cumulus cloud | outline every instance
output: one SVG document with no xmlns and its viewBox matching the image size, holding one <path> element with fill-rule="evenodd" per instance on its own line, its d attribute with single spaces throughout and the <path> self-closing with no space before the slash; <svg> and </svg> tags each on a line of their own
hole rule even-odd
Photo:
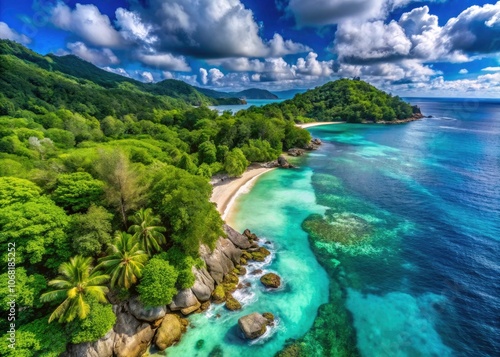
<svg viewBox="0 0 500 357">
<path fill-rule="evenodd" d="M 149 27 L 148 36 L 155 36 L 158 40 L 157 49 L 161 51 L 178 53 L 203 58 L 250 57 L 282 56 L 287 54 L 308 51 L 308 47 L 289 40 L 285 40 L 279 35 L 275 35 L 271 40 L 267 41 L 259 36 L 259 26 L 254 19 L 252 11 L 246 8 L 240 0 L 172 0 L 168 2 L 161 0 L 151 0 L 146 9 L 137 3 L 133 9 L 137 23 L 146 24 L 144 23 L 154 24 Z M 123 27 L 121 19 L 119 25 Z M 127 13 L 128 18 L 133 16 Z"/>
<path fill-rule="evenodd" d="M 127 77 L 131 77 L 129 73 L 123 68 L 113 68 L 109 66 L 108 66 L 101 68 L 109 72 L 113 73 Z"/>
<path fill-rule="evenodd" d="M 206 69 L 200 67 L 198 80 L 201 84 L 214 86 L 221 85 L 221 80 L 226 76 L 219 69 L 215 68 L 213 68 L 207 71 Z"/>
<path fill-rule="evenodd" d="M 71 32 L 93 45 L 114 48 L 119 47 L 123 45 L 123 39 L 118 32 L 112 25 L 107 15 L 101 14 L 98 8 L 94 5 L 85 5 L 77 4 L 73 10 L 60 1 L 52 10 L 51 15 L 51 21 L 55 26 L 67 31 Z"/>
<path fill-rule="evenodd" d="M 89 48 L 82 42 L 77 42 L 73 43 L 68 43 L 67 46 L 71 53 L 81 58 L 98 66 L 105 66 L 117 64 L 120 62 L 118 58 L 111 50 L 107 48 L 101 49 L 95 49 Z"/>
<path fill-rule="evenodd" d="M 12 29 L 4 22 L 0 22 L 0 38 L 15 41 L 22 44 L 29 44 L 31 41 L 31 39 L 25 35 L 19 33 Z"/>
<path fill-rule="evenodd" d="M 337 24 L 351 20 L 361 21 L 381 19 L 385 18 L 389 12 L 413 2 L 420 2 L 425 0 L 311 0 L 307 1 L 299 0 L 290 0 L 287 9 L 294 17 L 299 26 L 319 26 Z M 440 2 L 446 0 L 426 0 L 429 1 Z"/>
<path fill-rule="evenodd" d="M 419 59 L 423 61 L 440 61 L 463 62 L 469 61 L 473 56 L 493 54 L 500 51 L 500 2 L 494 5 L 473 6 L 464 11 L 455 18 L 451 18 L 443 27 L 439 26 L 437 16 L 430 14 L 428 6 L 419 7 L 403 14 L 398 21 L 392 21 L 387 24 L 380 20 L 361 23 L 354 21 L 347 21 L 339 24 L 335 37 L 333 49 L 341 61 L 355 64 L 394 61 L 405 59 Z"/>
<path fill-rule="evenodd" d="M 464 68 L 465 69 L 461 69 L 459 72 L 459 74 L 467 74 L 470 72 L 468 70 Z"/>
<path fill-rule="evenodd" d="M 124 39 L 134 42 L 140 42 L 148 44 L 152 44 L 158 40 L 158 37 L 152 34 L 153 29 L 153 25 L 149 24 L 145 24 L 137 13 L 122 8 L 118 8 L 115 12 L 116 18 L 116 24 L 120 29 L 120 33 Z"/>
<path fill-rule="evenodd" d="M 152 73 L 147 71 L 137 73 L 139 74 L 139 79 L 144 82 L 149 83 L 150 83 L 154 82 L 154 78 Z"/>
<path fill-rule="evenodd" d="M 150 54 L 140 53 L 137 55 L 137 59 L 144 64 L 153 67 L 161 69 L 178 71 L 182 71 L 186 72 L 191 71 L 191 69 L 183 56 L 178 57 L 168 53 L 156 53 Z"/>
</svg>

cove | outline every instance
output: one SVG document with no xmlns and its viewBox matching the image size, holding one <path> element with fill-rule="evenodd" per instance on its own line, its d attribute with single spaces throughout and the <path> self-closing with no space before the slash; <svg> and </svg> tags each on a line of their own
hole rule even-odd
<svg viewBox="0 0 500 357">
<path fill-rule="evenodd" d="M 263 245 L 271 251 L 271 256 L 263 263 L 251 262 L 247 267 L 248 274 L 240 279 L 240 282 L 252 284 L 247 288 L 238 290 L 233 294 L 243 305 L 243 310 L 235 312 L 228 311 L 221 305 L 214 305 L 205 313 L 190 317 L 191 326 L 179 344 L 167 350 L 169 356 L 272 356 L 283 348 L 287 340 L 300 338 L 308 331 L 316 317 L 318 307 L 328 301 L 328 278 L 324 270 L 318 263 L 309 246 L 308 237 L 301 227 L 302 222 L 311 214 L 323 214 L 325 208 L 317 204 L 311 181 L 313 171 L 306 167 L 294 170 L 273 170 L 259 177 L 250 191 L 239 196 L 227 220 L 229 224 L 239 231 L 249 228 L 259 236 Z M 242 339 L 237 328 L 237 319 L 252 312 L 272 312 L 277 319 L 276 326 L 258 340 L 250 342 Z M 281 276 L 283 284 L 277 291 L 267 291 L 258 280 L 265 272 L 275 272 Z M 263 272 L 255 275 L 250 273 L 259 269 Z"/>
</svg>

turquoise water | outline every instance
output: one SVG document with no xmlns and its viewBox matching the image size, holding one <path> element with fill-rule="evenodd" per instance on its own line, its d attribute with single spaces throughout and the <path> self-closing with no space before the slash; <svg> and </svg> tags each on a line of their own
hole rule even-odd
<svg viewBox="0 0 500 357">
<path fill-rule="evenodd" d="M 215 306 L 208 313 L 191 317 L 193 326 L 178 346 L 167 350 L 170 356 L 272 356 L 294 338 L 301 356 L 402 356 L 500 356 L 500 264 L 500 101 L 438 100 L 419 99 L 413 104 L 419 104 L 425 114 L 434 118 L 397 126 L 355 125 L 335 125 L 310 128 L 311 133 L 325 142 L 321 149 L 297 161 L 301 168 L 294 170 L 276 170 L 262 176 L 250 192 L 239 197 L 236 210 L 229 222 L 239 230 L 249 228 L 269 242 L 268 246 L 273 253 L 268 262 L 254 267 L 279 273 L 285 280 L 284 288 L 274 292 L 265 291 L 259 284 L 258 277 L 244 277 L 253 285 L 246 291 L 241 291 L 235 296 L 245 302 L 243 311 L 234 313 Z M 250 344 L 238 336 L 236 326 L 238 317 L 256 311 L 274 313 L 279 319 L 277 327 L 262 339 Z"/>
<path fill-rule="evenodd" d="M 251 287 L 245 290 L 239 290 L 233 294 L 243 305 L 243 310 L 236 312 L 229 312 L 221 305 L 213 305 L 207 313 L 190 317 L 191 325 L 189 331 L 182 339 L 180 344 L 168 350 L 168 356 L 203 356 L 214 355 L 251 357 L 256 356 L 272 356 L 284 346 L 286 340 L 299 338 L 310 328 L 315 318 L 318 307 L 328 300 L 328 280 L 325 272 L 319 265 L 309 247 L 307 235 L 301 228 L 302 221 L 312 213 L 323 214 L 324 207 L 317 205 L 311 182 L 312 171 L 307 168 L 297 170 L 275 170 L 262 175 L 250 193 L 240 196 L 237 210 L 229 222 L 240 231 L 249 228 L 259 236 L 263 244 L 273 253 L 265 263 L 250 263 L 247 267 L 248 273 L 241 281 L 251 283 Z M 244 340 L 238 335 L 237 318 L 253 312 L 272 312 L 277 319 L 277 325 L 260 339 L 250 342 Z M 266 291 L 258 280 L 265 272 L 276 272 L 282 277 L 283 287 L 275 291 Z M 255 269 L 262 269 L 263 273 L 256 275 L 249 274 Z M 197 349 L 196 344 L 203 346 Z"/>
<path fill-rule="evenodd" d="M 247 109 L 252 106 L 262 106 L 273 103 L 279 103 L 283 101 L 285 99 L 277 99 L 273 100 L 265 99 L 252 99 L 254 100 L 249 99 L 245 105 L 230 105 L 212 106 L 209 108 L 216 110 L 220 113 L 224 112 L 225 111 L 230 111 L 234 113 L 244 109 Z"/>
</svg>

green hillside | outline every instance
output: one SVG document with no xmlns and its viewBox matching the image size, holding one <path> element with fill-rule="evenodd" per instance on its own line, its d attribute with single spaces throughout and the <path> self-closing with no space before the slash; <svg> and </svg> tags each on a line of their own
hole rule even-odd
<svg viewBox="0 0 500 357">
<path fill-rule="evenodd" d="M 345 121 L 353 123 L 380 121 L 392 121 L 412 118 L 414 108 L 397 96 L 392 96 L 361 80 L 340 79 L 309 91 L 297 94 L 294 98 L 276 105 L 286 118 L 296 120 L 331 121 Z"/>
</svg>

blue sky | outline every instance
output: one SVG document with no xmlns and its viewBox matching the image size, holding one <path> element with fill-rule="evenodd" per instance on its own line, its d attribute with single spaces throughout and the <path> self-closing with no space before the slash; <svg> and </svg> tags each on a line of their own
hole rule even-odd
<svg viewBox="0 0 500 357">
<path fill-rule="evenodd" d="M 275 91 L 299 88 L 310 88 L 341 77 L 359 77 L 381 88 L 403 96 L 441 96 L 500 97 L 500 1 L 462 0 L 181 0 L 60 1 L 55 0 L 20 0 L 0 3 L 0 37 L 15 40 L 40 53 L 74 54 L 104 69 L 146 82 L 174 78 L 196 85 L 221 90 L 237 90 L 254 87 Z"/>
</svg>

